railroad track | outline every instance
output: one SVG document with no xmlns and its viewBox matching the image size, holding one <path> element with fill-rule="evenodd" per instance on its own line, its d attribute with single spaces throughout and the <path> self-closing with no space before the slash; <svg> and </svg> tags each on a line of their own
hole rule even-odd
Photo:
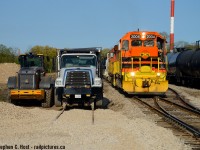
<svg viewBox="0 0 200 150">
<path fill-rule="evenodd" d="M 197 111 L 193 109 L 186 107 L 183 106 L 173 102 L 169 101 L 165 99 L 157 98 L 155 98 L 155 105 L 162 111 L 164 116 L 166 117 L 174 123 L 187 131 L 193 135 L 198 138 L 200 138 L 200 112 Z"/>
<path fill-rule="evenodd" d="M 153 109 L 154 110 L 162 117 L 157 119 L 157 123 L 166 128 L 168 128 L 172 129 L 175 134 L 175 135 L 179 136 L 185 140 L 185 144 L 191 145 L 193 149 L 200 149 L 200 113 L 199 109 L 195 107 L 182 98 L 177 92 L 170 88 L 168 92 L 170 96 L 166 98 L 157 97 L 149 98 L 142 98 L 134 97 L 134 99 L 136 99 L 141 103 L 146 106 L 148 106 L 149 110 L 145 110 L 146 115 L 147 114 L 151 114 Z"/>
<path fill-rule="evenodd" d="M 195 110 L 195 111 L 200 113 L 200 108 L 198 108 L 193 105 L 189 102 L 187 101 L 178 94 L 174 89 L 170 88 L 168 88 L 168 91 L 171 93 L 169 97 L 168 95 L 168 98 L 164 98 L 171 101 L 172 99 L 173 101 L 174 102 L 180 104 L 184 106 L 192 109 Z"/>
</svg>

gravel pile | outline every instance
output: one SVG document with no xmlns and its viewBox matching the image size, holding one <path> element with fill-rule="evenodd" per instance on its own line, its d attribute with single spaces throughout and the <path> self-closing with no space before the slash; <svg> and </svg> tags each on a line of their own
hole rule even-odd
<svg viewBox="0 0 200 150">
<path fill-rule="evenodd" d="M 97 109 L 95 112 L 95 122 L 92 126 L 91 114 L 91 110 L 72 109 L 63 113 L 58 120 L 54 121 L 54 119 L 58 113 L 58 111 L 52 110 L 47 110 L 38 108 L 28 109 L 8 104 L 4 102 L 0 102 L 0 107 L 1 111 L 0 118 L 1 119 L 0 126 L 0 145 L 29 145 L 34 150 L 34 146 L 43 145 L 65 146 L 66 149 L 104 149 L 115 150 L 121 149 L 156 150 L 154 149 L 162 150 L 166 149 L 177 150 L 188 149 L 183 143 L 172 134 L 172 132 L 156 125 L 146 120 L 137 118 L 133 119 L 129 119 L 124 115 L 119 112 L 115 112 L 111 110 Z"/>
<path fill-rule="evenodd" d="M 165 149 L 176 150 L 189 149 L 181 140 L 174 136 L 170 130 L 160 127 L 146 118 L 149 118 L 144 114 L 143 114 L 139 108 L 134 106 L 130 101 L 117 91 L 106 83 L 105 84 L 105 89 L 104 94 L 105 99 L 112 101 L 109 106 L 110 109 L 99 109 L 95 110 L 95 122 L 93 126 L 92 121 L 92 114 L 91 110 L 75 109 L 68 110 L 63 113 L 57 121 L 55 118 L 59 112 L 52 109 L 44 109 L 36 107 L 30 108 L 21 107 L 10 104 L 4 102 L 0 102 L 0 111 L 1 109 L 0 118 L 1 119 L 0 126 L 0 146 L 3 145 L 28 145 L 30 149 L 34 149 L 35 147 L 40 145 L 61 146 L 65 146 L 65 149 L 98 149 L 119 150 L 124 149 L 147 150 L 167 150 Z"/>
<path fill-rule="evenodd" d="M 55 146 L 58 148 L 65 145 L 65 149 L 78 149 L 82 150 L 95 149 L 122 150 L 120 149 L 149 150 L 186 150 L 190 148 L 183 144 L 183 142 L 172 134 L 171 130 L 166 129 L 158 126 L 147 117 L 137 106 L 132 103 L 125 97 L 105 82 L 104 96 L 105 100 L 110 101 L 109 109 L 99 109 L 95 110 L 95 122 L 93 126 L 92 121 L 92 114 L 91 110 L 75 109 L 68 110 L 63 113 L 57 121 L 55 118 L 59 112 L 53 109 L 43 109 L 39 107 L 21 107 L 10 104 L 4 102 L 0 102 L 0 148 L 3 146 L 17 146 L 18 149 L 25 149 L 22 146 L 28 146 L 26 149 L 40 149 L 45 146 Z M 19 66 L 15 64 L 0 64 L 0 84 L 4 88 L 8 77 L 14 75 L 19 70 Z"/>
<path fill-rule="evenodd" d="M 18 72 L 20 68 L 21 67 L 17 64 L 13 63 L 0 63 L 0 83 L 7 83 L 8 77 L 11 76 L 15 76 L 16 74 L 16 72 Z"/>
</svg>

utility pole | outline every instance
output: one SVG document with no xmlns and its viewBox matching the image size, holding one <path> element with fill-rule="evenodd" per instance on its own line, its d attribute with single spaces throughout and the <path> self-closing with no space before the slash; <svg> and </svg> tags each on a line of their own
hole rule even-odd
<svg viewBox="0 0 200 150">
<path fill-rule="evenodd" d="M 171 0 L 171 10 L 170 25 L 170 52 L 173 52 L 174 46 L 174 12 L 175 4 L 175 0 Z"/>
</svg>

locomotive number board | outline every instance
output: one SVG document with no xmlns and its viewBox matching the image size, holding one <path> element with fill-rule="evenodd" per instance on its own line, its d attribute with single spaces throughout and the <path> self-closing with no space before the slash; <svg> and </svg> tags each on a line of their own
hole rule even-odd
<svg viewBox="0 0 200 150">
<path fill-rule="evenodd" d="M 130 35 L 130 38 L 134 39 L 135 38 L 140 38 L 140 35 L 138 34 L 134 34 Z"/>
<path fill-rule="evenodd" d="M 152 34 L 148 34 L 147 33 L 146 38 L 153 39 L 157 38 L 156 37 L 156 36 Z"/>
</svg>

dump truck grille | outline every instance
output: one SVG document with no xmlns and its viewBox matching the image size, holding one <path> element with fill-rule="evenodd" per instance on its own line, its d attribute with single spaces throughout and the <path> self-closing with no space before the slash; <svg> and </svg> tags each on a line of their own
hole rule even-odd
<svg viewBox="0 0 200 150">
<path fill-rule="evenodd" d="M 91 85 L 90 81 L 90 77 L 89 72 L 85 71 L 72 71 L 67 73 L 66 81 L 66 85 L 80 87 L 78 86 Z"/>
<path fill-rule="evenodd" d="M 34 75 L 21 74 L 20 76 L 19 74 L 19 85 L 20 89 L 35 89 L 35 84 L 34 83 L 35 79 L 34 81 Z"/>
</svg>

